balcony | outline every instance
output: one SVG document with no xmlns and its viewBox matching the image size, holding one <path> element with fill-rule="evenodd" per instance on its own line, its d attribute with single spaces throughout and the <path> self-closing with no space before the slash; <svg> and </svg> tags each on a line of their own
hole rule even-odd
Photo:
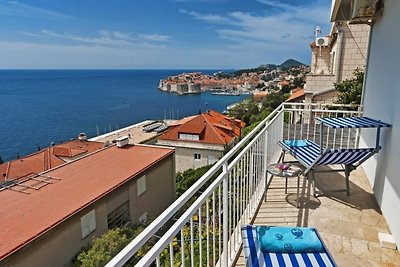
<svg viewBox="0 0 400 267">
<path fill-rule="evenodd" d="M 324 196 L 316 198 L 312 196 L 310 183 L 303 177 L 301 181 L 302 187 L 299 210 L 294 203 L 295 181 L 289 181 L 289 195 L 284 194 L 284 179 L 276 177 L 272 179 L 269 189 L 265 192 L 266 185 L 271 179 L 265 172 L 267 166 L 277 161 L 280 151 L 277 141 L 284 139 L 302 139 L 319 140 L 320 134 L 316 117 L 357 116 L 361 115 L 361 111 L 332 110 L 322 105 L 306 104 L 282 104 L 255 129 L 221 159 L 202 177 L 157 218 L 106 266 L 121 266 L 126 263 L 137 266 L 244 266 L 241 247 L 240 225 L 249 224 L 312 226 L 318 228 L 331 253 L 339 266 L 390 266 L 400 262 L 400 257 L 398 251 L 381 248 L 378 241 L 377 232 L 388 232 L 388 228 L 361 167 L 350 175 L 350 187 L 351 193 L 349 197 L 344 193 L 328 193 Z M 322 136 L 326 143 L 333 147 L 358 147 L 359 131 L 352 129 L 331 129 Z M 317 176 L 317 188 L 323 192 L 327 189 L 343 187 L 344 177 L 337 173 L 324 173 Z"/>
</svg>

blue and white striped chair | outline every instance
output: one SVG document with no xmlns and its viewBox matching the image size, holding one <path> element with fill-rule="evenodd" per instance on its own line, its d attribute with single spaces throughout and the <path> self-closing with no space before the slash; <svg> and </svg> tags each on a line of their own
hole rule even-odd
<svg viewBox="0 0 400 267">
<path fill-rule="evenodd" d="M 306 145 L 298 146 L 291 145 L 290 142 L 284 141 L 279 141 L 278 143 L 283 149 L 281 158 L 283 161 L 285 152 L 290 154 L 306 168 L 303 172 L 305 176 L 310 172 L 312 175 L 311 180 L 313 184 L 314 192 L 314 196 L 316 195 L 315 186 L 315 173 L 318 166 L 337 165 L 344 165 L 344 168 L 340 170 L 330 170 L 333 171 L 344 171 L 346 180 L 346 188 L 343 190 L 330 190 L 333 191 L 346 191 L 348 196 L 350 195 L 349 182 L 350 173 L 354 170 L 366 160 L 372 156 L 380 150 L 379 142 L 380 128 L 385 127 L 391 127 L 389 124 L 365 117 L 350 117 L 346 118 L 317 118 L 321 123 L 321 131 L 320 135 L 323 136 L 323 125 L 333 128 L 377 128 L 376 146 L 373 148 L 343 148 L 339 149 L 323 148 L 323 144 L 318 144 L 310 140 L 302 140 L 302 143 L 306 143 Z"/>
<path fill-rule="evenodd" d="M 321 266 L 332 267 L 336 266 L 335 262 L 326 247 L 318 232 L 314 229 L 323 246 L 323 252 L 301 253 L 275 253 L 263 251 L 260 250 L 260 245 L 257 236 L 256 226 L 252 225 L 245 225 L 241 228 L 243 243 L 243 251 L 247 267 L 288 266 Z"/>
</svg>

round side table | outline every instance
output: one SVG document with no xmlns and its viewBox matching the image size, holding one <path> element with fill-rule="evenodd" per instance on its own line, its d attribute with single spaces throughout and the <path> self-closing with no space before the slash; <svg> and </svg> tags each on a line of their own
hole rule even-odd
<svg viewBox="0 0 400 267">
<path fill-rule="evenodd" d="M 271 174 L 272 175 L 271 179 L 275 176 L 285 178 L 285 194 L 287 194 L 287 192 L 288 178 L 292 178 L 297 177 L 297 192 L 296 207 L 299 207 L 299 201 L 300 179 L 300 175 L 302 171 L 302 169 L 301 168 L 297 166 L 292 164 L 279 163 L 277 164 L 272 164 L 267 167 L 267 173 Z M 266 190 L 268 189 L 269 183 L 267 183 Z M 266 199 L 266 192 L 265 194 L 265 201 Z"/>
</svg>

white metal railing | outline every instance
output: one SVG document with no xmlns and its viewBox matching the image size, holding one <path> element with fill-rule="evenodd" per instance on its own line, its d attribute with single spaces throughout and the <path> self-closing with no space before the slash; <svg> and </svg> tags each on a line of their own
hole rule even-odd
<svg viewBox="0 0 400 267">
<path fill-rule="evenodd" d="M 137 266 L 209 266 L 230 266 L 234 263 L 242 243 L 240 232 L 240 226 L 251 222 L 254 217 L 263 197 L 266 183 L 266 166 L 277 159 L 280 150 L 276 142 L 285 138 L 306 139 L 317 140 L 319 133 L 315 117 L 320 116 L 355 116 L 360 115 L 360 111 L 327 110 L 325 106 L 312 104 L 285 104 L 281 105 L 274 111 L 248 135 L 244 138 L 233 148 L 153 222 L 113 259 L 106 266 L 121 266 L 126 263 Z M 330 144 L 342 147 L 356 146 L 358 134 L 339 130 L 324 133 Z M 136 262 L 130 262 L 131 259 L 164 225 L 171 225 L 168 229 L 147 252 L 143 257 Z M 202 188 L 205 183 L 211 183 L 206 189 Z M 193 201 L 194 194 L 201 194 Z M 171 219 L 177 217 L 176 221 Z"/>
</svg>

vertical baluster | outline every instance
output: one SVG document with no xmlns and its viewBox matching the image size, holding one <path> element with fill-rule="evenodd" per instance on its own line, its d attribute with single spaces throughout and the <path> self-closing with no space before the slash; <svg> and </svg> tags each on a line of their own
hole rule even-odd
<svg viewBox="0 0 400 267">
<path fill-rule="evenodd" d="M 222 256 L 223 254 L 222 262 L 223 266 L 226 267 L 228 266 L 228 242 L 229 228 L 229 209 L 229 202 L 228 197 L 229 199 L 228 190 L 229 190 L 228 185 L 229 179 L 228 175 L 227 162 L 225 162 L 223 166 L 224 179 L 223 180 L 223 211 L 223 228 L 222 226 L 223 232 L 223 251 Z"/>
<path fill-rule="evenodd" d="M 317 113 L 315 111 L 315 114 L 311 116 L 314 118 L 314 124 L 313 122 L 314 127 L 313 140 L 315 143 L 316 137 L 316 132 L 317 124 L 317 120 L 315 118 L 317 117 Z"/>
<path fill-rule="evenodd" d="M 337 130 L 335 127 L 333 130 L 334 131 L 333 138 L 333 149 L 335 149 L 336 140 L 336 136 Z M 338 113 L 336 113 L 335 116 L 336 119 L 338 117 Z"/>
<path fill-rule="evenodd" d="M 194 236 L 193 221 L 193 217 L 191 217 L 190 220 L 190 243 L 191 259 L 191 267 L 195 266 L 194 263 Z"/>
<path fill-rule="evenodd" d="M 343 147 L 343 140 L 344 132 L 344 128 L 341 128 L 341 136 L 340 145 L 340 149 L 344 148 Z"/>
<path fill-rule="evenodd" d="M 309 135 L 311 122 L 311 116 L 312 118 L 311 114 L 312 116 L 311 110 L 311 106 L 310 108 L 307 113 L 308 113 L 308 119 L 307 130 L 307 134 L 306 139 L 309 139 Z"/>
<path fill-rule="evenodd" d="M 209 206 L 209 197 L 207 197 L 206 204 L 206 232 L 207 230 L 206 239 L 206 255 L 207 253 L 206 262 L 206 266 L 210 266 L 210 256 L 209 249 L 210 245 L 209 240 L 209 235 L 210 231 L 209 226 L 209 215 L 210 211 Z"/>
<path fill-rule="evenodd" d="M 173 245 L 173 240 L 169 245 L 170 262 L 170 266 L 173 267 L 174 267 L 174 260 Z"/>
<path fill-rule="evenodd" d="M 300 139 L 303 139 L 303 110 L 301 109 L 299 109 L 300 123 L 301 128 L 300 129 Z"/>
<path fill-rule="evenodd" d="M 235 220 L 233 224 L 233 242 L 230 243 L 233 243 L 233 250 L 235 247 L 235 245 L 237 241 L 237 237 L 236 230 L 238 212 L 237 208 L 237 189 L 238 191 L 237 182 L 237 169 L 236 171 L 237 165 L 235 165 L 233 169 L 233 174 L 234 192 L 234 215 Z M 231 254 L 232 256 L 232 253 Z"/>
<path fill-rule="evenodd" d="M 184 251 L 185 246 L 184 241 L 185 243 L 185 238 L 183 229 L 185 228 L 183 228 L 180 230 L 181 238 L 181 259 L 182 265 L 180 266 L 185 267 L 185 249 Z M 186 226 L 182 226 L 184 227 Z"/>
<path fill-rule="evenodd" d="M 288 130 L 287 128 L 288 133 L 287 134 L 287 138 L 285 139 L 292 139 L 290 136 L 291 119 L 291 112 L 289 111 L 287 112 L 288 116 L 288 120 L 287 124 Z"/>
<path fill-rule="evenodd" d="M 225 202 L 224 201 L 224 192 L 223 195 L 223 208 L 224 213 L 227 209 L 228 214 L 227 219 L 228 217 L 228 223 L 226 224 L 228 227 L 228 236 L 230 236 L 231 235 L 233 218 L 233 198 L 232 193 L 233 189 L 232 180 L 232 176 L 230 172 L 228 172 L 227 175 L 227 202 Z M 231 247 L 231 243 L 227 244 L 227 250 L 226 252 L 224 248 L 224 253 L 226 253 L 229 255 Z M 225 209 L 224 205 L 226 205 L 226 203 L 228 203 L 228 207 Z M 227 241 L 224 236 L 224 245 L 226 241 Z"/>
<path fill-rule="evenodd" d="M 156 258 L 156 266 L 159 267 L 160 267 L 160 259 L 158 255 Z"/>
<path fill-rule="evenodd" d="M 221 267 L 222 257 L 221 259 L 222 254 L 221 245 L 222 240 L 221 235 L 221 224 L 222 220 L 221 215 L 222 210 L 221 203 L 221 185 L 219 185 L 218 200 L 219 211 L 218 214 L 218 231 L 219 235 L 218 246 L 218 251 L 220 260 L 219 261 Z"/>
<path fill-rule="evenodd" d="M 215 231 L 216 227 L 215 222 L 216 224 L 216 216 L 215 195 L 215 191 L 214 189 L 212 196 L 212 220 L 213 236 L 212 240 L 213 246 L 213 265 L 211 266 L 215 266 L 216 260 L 216 233 Z"/>
<path fill-rule="evenodd" d="M 198 228 L 199 228 L 198 232 L 199 238 L 198 237 L 199 247 L 199 266 L 202 266 L 202 213 L 201 211 L 202 207 L 201 205 L 198 211 Z"/>
<path fill-rule="evenodd" d="M 296 116 L 296 112 L 294 111 L 292 111 L 293 115 L 294 130 L 294 138 L 292 139 L 296 139 L 297 135 L 297 124 L 296 119 L 297 121 Z"/>
</svg>

